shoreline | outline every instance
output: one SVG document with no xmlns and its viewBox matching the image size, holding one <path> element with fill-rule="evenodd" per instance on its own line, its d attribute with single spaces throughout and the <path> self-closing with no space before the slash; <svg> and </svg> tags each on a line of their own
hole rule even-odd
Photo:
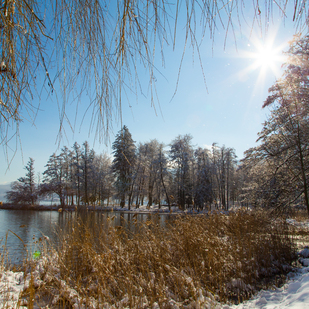
<svg viewBox="0 0 309 309">
<path fill-rule="evenodd" d="M 7 203 L 3 203 L 0 207 L 0 209 L 9 210 L 24 210 L 47 211 L 70 212 L 81 211 L 88 211 L 115 212 L 119 212 L 137 214 L 135 213 L 150 214 L 206 214 L 210 210 L 199 210 L 201 211 L 191 209 L 181 210 L 176 206 L 171 206 L 170 208 L 166 205 L 162 205 L 159 209 L 158 205 L 154 205 L 150 207 L 146 206 L 141 206 L 138 208 L 133 208 L 129 209 L 126 207 L 123 208 L 115 206 L 83 206 L 85 205 L 79 207 L 75 205 L 62 207 L 59 205 L 36 205 L 32 206 L 26 205 L 15 205 Z"/>
</svg>

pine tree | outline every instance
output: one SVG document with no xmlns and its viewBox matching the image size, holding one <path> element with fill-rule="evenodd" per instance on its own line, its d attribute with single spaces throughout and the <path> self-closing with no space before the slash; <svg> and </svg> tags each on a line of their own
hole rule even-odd
<svg viewBox="0 0 309 309">
<path fill-rule="evenodd" d="M 130 209 L 132 194 L 131 186 L 132 184 L 132 177 L 136 160 L 136 148 L 135 143 L 132 138 L 131 134 L 126 126 L 124 126 L 118 133 L 114 142 L 112 146 L 114 157 L 112 169 L 116 178 L 115 186 L 116 188 L 117 194 L 120 199 L 120 206 L 124 208 L 126 197 L 128 194 L 128 203 Z"/>
</svg>

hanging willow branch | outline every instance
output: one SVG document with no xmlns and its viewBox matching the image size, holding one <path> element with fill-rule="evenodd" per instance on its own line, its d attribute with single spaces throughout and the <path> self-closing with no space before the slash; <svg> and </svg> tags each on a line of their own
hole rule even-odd
<svg viewBox="0 0 309 309">
<path fill-rule="evenodd" d="M 164 64 L 164 51 L 169 42 L 176 49 L 176 34 L 185 29 L 183 47 L 184 54 L 188 45 L 198 52 L 200 60 L 199 44 L 207 32 L 212 39 L 217 28 L 222 26 L 227 33 L 237 24 L 241 26 L 245 0 L 191 0 L 185 1 L 177 0 L 172 3 L 165 0 L 43 0 L 0 0 L 0 144 L 7 145 L 10 135 L 25 118 L 33 122 L 38 111 L 43 88 L 49 94 L 53 93 L 59 107 L 60 129 L 67 118 L 65 106 L 73 101 L 80 102 L 82 94 L 86 91 L 89 96 L 88 111 L 92 112 L 92 129 L 96 130 L 100 139 L 106 139 L 113 120 L 121 116 L 121 95 L 127 91 L 138 92 L 141 87 L 140 76 L 144 76 L 143 68 L 147 72 L 151 94 L 151 105 L 155 107 L 155 55 L 160 52 Z M 284 19 L 288 1 L 278 1 L 265 0 L 262 4 L 258 0 L 254 0 L 247 6 L 254 7 L 254 15 L 251 24 L 264 20 L 268 22 L 274 9 L 281 13 Z M 308 13 L 307 0 L 295 1 L 293 18 L 298 25 L 303 25 Z M 185 20 L 184 26 L 179 24 Z M 202 34 L 199 39 L 197 32 Z"/>
</svg>

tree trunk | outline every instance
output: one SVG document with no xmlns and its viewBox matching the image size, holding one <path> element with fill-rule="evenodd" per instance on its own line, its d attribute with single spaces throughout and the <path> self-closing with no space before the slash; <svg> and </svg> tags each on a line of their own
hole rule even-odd
<svg viewBox="0 0 309 309">
<path fill-rule="evenodd" d="M 165 185 L 163 177 L 163 175 L 162 170 L 160 174 L 162 184 L 164 189 L 165 194 L 167 203 L 168 203 L 169 210 L 171 210 L 171 207 L 169 198 Z"/>
<path fill-rule="evenodd" d="M 152 206 L 153 202 L 153 186 L 149 186 L 148 189 L 148 206 Z"/>
<path fill-rule="evenodd" d="M 299 151 L 301 167 L 301 173 L 303 182 L 304 198 L 305 205 L 307 209 L 308 215 L 309 217 L 309 203 L 308 190 L 308 186 L 305 172 L 304 159 L 303 153 L 300 140 L 300 132 L 299 123 L 298 126 L 298 139 L 297 143 Z"/>
<path fill-rule="evenodd" d="M 136 199 L 136 208 L 139 208 L 139 194 L 137 194 Z"/>
</svg>

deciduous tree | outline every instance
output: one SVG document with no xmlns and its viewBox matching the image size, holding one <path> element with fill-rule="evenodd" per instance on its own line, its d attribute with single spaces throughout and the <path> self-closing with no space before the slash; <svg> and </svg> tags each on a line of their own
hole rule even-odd
<svg viewBox="0 0 309 309">
<path fill-rule="evenodd" d="M 34 161 L 31 157 L 25 167 L 26 173 L 25 177 L 21 177 L 15 182 L 11 186 L 12 190 L 6 192 L 6 199 L 13 204 L 17 204 L 21 203 L 23 204 L 34 205 L 38 199 L 38 195 L 37 186 L 35 182 Z"/>
<path fill-rule="evenodd" d="M 270 107 L 270 115 L 268 120 L 264 123 L 262 131 L 259 134 L 259 139 L 260 145 L 248 152 L 244 162 L 248 166 L 252 166 L 252 162 L 263 167 L 263 174 L 259 175 L 265 179 L 257 181 L 257 177 L 255 177 L 255 183 L 260 183 L 257 189 L 262 195 L 264 200 L 270 207 L 283 208 L 288 205 L 293 205 L 298 202 L 301 195 L 309 215 L 309 149 L 308 145 L 309 131 L 309 36 L 299 37 L 298 35 L 291 44 L 287 53 L 288 57 L 283 76 L 269 90 L 270 94 L 264 103 L 263 107 Z"/>
<path fill-rule="evenodd" d="M 192 181 L 190 171 L 192 167 L 193 155 L 193 148 L 191 143 L 192 139 L 192 136 L 187 134 L 188 135 L 180 136 L 176 137 L 176 139 L 172 141 L 171 146 L 170 153 L 170 157 L 174 172 L 174 182 L 176 186 L 176 190 L 177 202 L 183 210 L 186 204 L 190 205 L 192 202 Z"/>
</svg>

